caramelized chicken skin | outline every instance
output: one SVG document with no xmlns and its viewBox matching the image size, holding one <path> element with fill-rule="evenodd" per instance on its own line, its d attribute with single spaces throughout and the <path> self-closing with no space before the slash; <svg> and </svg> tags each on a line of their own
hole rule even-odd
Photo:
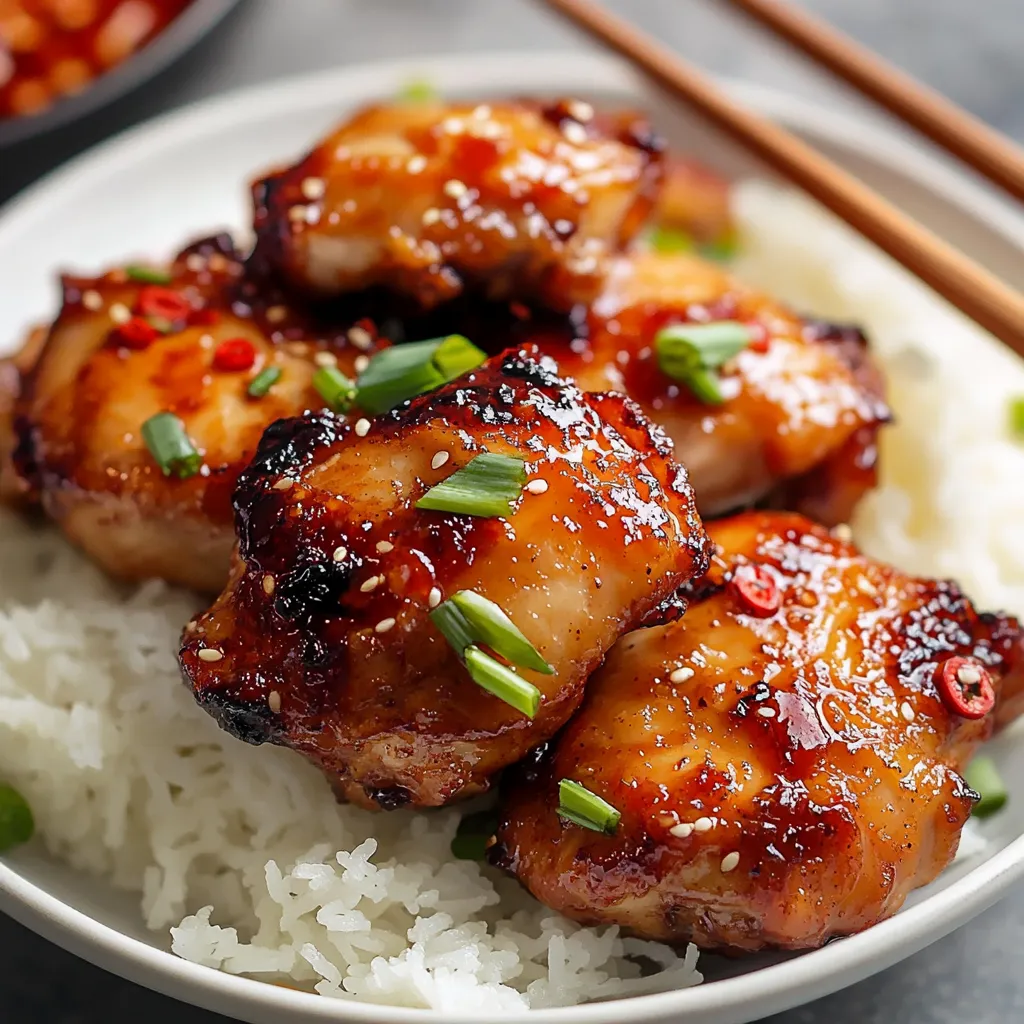
<svg viewBox="0 0 1024 1024">
<path fill-rule="evenodd" d="M 996 689 L 1020 689 L 1023 664 L 1020 624 L 1011 619 L 978 613 L 953 583 L 914 579 L 859 554 L 854 547 L 798 515 L 750 512 L 709 527 L 716 550 L 708 576 L 690 590 L 690 607 L 680 620 L 624 636 L 589 683 L 583 707 L 538 762 L 509 781 L 494 857 L 514 872 L 541 901 L 583 922 L 618 924 L 641 936 L 737 950 L 815 947 L 833 936 L 855 932 L 895 913 L 911 890 L 932 880 L 952 859 L 975 797 L 959 775 L 975 747 L 990 733 L 995 714 L 973 721 L 951 712 L 936 681 L 947 659 L 961 657 L 988 673 Z M 573 779 L 622 812 L 616 833 L 609 836 L 562 821 L 556 813 L 559 779 Z M 742 596 L 757 567 L 774 581 L 779 607 L 764 599 L 758 615 Z"/>
<path fill-rule="evenodd" d="M 461 379 L 371 422 L 344 423 L 328 413 L 279 423 L 269 429 L 235 496 L 240 544 L 229 585 L 211 608 L 186 630 L 179 660 L 197 700 L 229 730 L 250 743 L 273 742 L 295 748 L 331 775 L 342 795 L 367 806 L 437 805 L 487 789 L 492 776 L 564 725 L 582 698 L 584 682 L 615 640 L 706 564 L 705 537 L 684 471 L 674 462 L 664 436 L 621 396 L 588 395 L 563 382 L 529 352 L 508 352 Z M 520 670 L 543 694 L 532 721 L 475 684 L 428 614 L 441 600 L 467 589 L 498 605 L 554 669 L 552 676 Z M 525 459 L 529 482 L 508 519 L 415 509 L 418 498 L 483 451 Z"/>
<path fill-rule="evenodd" d="M 846 520 L 858 498 L 875 483 L 875 435 L 890 416 L 882 397 L 882 379 L 868 357 L 863 337 L 857 332 L 804 321 L 767 296 L 745 287 L 720 266 L 694 255 L 638 251 L 618 260 L 602 295 L 586 313 L 572 342 L 562 332 L 545 332 L 537 341 L 586 391 L 618 390 L 630 396 L 673 440 L 680 460 L 686 465 L 703 515 L 718 515 L 761 500 L 792 481 L 789 497 L 799 509 L 814 513 L 831 524 Z M 722 369 L 722 405 L 707 405 L 659 368 L 654 338 L 665 325 L 738 319 L 752 328 L 755 341 Z"/>
<path fill-rule="evenodd" d="M 588 104 L 569 101 L 545 107 L 533 103 L 445 104 L 396 104 L 368 107 L 338 128 L 295 166 L 268 176 L 254 186 L 258 252 L 298 285 L 313 292 L 331 294 L 382 285 L 414 297 L 424 308 L 452 298 L 468 286 L 492 296 L 538 301 L 566 313 L 575 302 L 590 301 L 600 284 L 606 260 L 640 229 L 653 205 L 660 168 L 658 140 L 635 114 L 597 118 Z"/>
<path fill-rule="evenodd" d="M 315 352 L 328 347 L 347 373 L 373 338 L 365 331 L 358 335 L 362 348 L 347 343 L 344 333 L 321 334 L 276 299 L 272 289 L 248 281 L 227 237 L 222 237 L 197 244 L 174 259 L 168 283 L 154 286 L 116 269 L 96 279 L 64 276 L 61 312 L 47 333 L 36 364 L 16 382 L 20 393 L 15 404 L 16 464 L 21 485 L 30 487 L 69 537 L 112 574 L 129 579 L 155 577 L 213 592 L 224 586 L 234 539 L 230 499 L 239 471 L 248 462 L 267 423 L 323 403 L 311 384 Z M 201 471 L 187 480 L 164 475 L 140 435 L 143 423 L 162 410 L 177 414 L 204 461 Z M 169 332 L 146 342 L 126 340 L 121 324 L 130 316 L 163 307 L 158 300 L 167 289 L 174 293 L 167 315 L 184 299 L 183 313 L 160 326 Z M 246 339 L 256 354 L 250 368 L 219 369 L 218 346 L 231 339 Z M 257 372 L 272 366 L 281 370 L 280 378 L 261 399 L 248 396 L 247 389 Z"/>
</svg>

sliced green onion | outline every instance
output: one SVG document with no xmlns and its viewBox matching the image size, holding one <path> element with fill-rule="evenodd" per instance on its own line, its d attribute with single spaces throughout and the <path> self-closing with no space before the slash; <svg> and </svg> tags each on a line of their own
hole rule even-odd
<svg viewBox="0 0 1024 1024">
<path fill-rule="evenodd" d="M 361 409 L 373 414 L 386 412 L 406 400 L 445 384 L 481 364 L 486 358 L 483 352 L 461 335 L 451 335 L 447 337 L 389 347 L 375 354 L 358 380 L 356 400 Z"/>
<path fill-rule="evenodd" d="M 150 325 L 161 334 L 166 335 L 174 332 L 174 326 L 173 322 L 166 318 L 157 316 L 150 316 L 146 318 Z"/>
<path fill-rule="evenodd" d="M 411 103 L 424 103 L 439 99 L 439 94 L 435 86 L 428 79 L 410 79 L 400 87 L 397 98 L 400 102 Z"/>
<path fill-rule="evenodd" d="M 700 254 L 706 258 L 720 262 L 727 262 L 735 258 L 738 254 L 740 246 L 738 233 L 734 230 L 730 229 L 713 241 L 701 244 L 699 248 Z"/>
<path fill-rule="evenodd" d="M 346 412 L 350 408 L 355 395 L 355 384 L 334 366 L 322 367 L 316 371 L 312 379 L 312 384 L 330 409 L 335 412 Z"/>
<path fill-rule="evenodd" d="M 1013 436 L 1024 441 L 1024 396 L 1012 398 L 1010 404 L 1010 429 Z"/>
<path fill-rule="evenodd" d="M 484 453 L 477 456 L 450 476 L 433 487 L 416 502 L 416 508 L 486 517 L 510 516 L 512 510 L 512 503 L 519 498 L 526 480 L 525 463 L 522 459 L 500 454 Z"/>
<path fill-rule="evenodd" d="M 250 381 L 246 393 L 253 398 L 261 398 L 265 396 L 282 375 L 282 370 L 278 367 L 271 366 L 263 369 Z"/>
<path fill-rule="evenodd" d="M 444 636 L 457 655 L 461 658 L 466 650 L 476 642 L 477 638 L 471 625 L 461 610 L 450 600 L 446 600 L 430 612 L 430 617 L 434 624 Z"/>
<path fill-rule="evenodd" d="M 202 457 L 190 439 L 181 420 L 173 414 L 165 411 L 155 415 L 143 423 L 141 430 L 143 440 L 165 476 L 174 475 L 182 480 L 198 473 L 202 463 Z"/>
<path fill-rule="evenodd" d="M 157 268 L 144 265 L 130 265 L 125 268 L 126 276 L 133 280 L 145 283 L 164 285 L 171 283 L 173 278 L 170 272 Z"/>
<path fill-rule="evenodd" d="M 466 667 L 472 679 L 480 686 L 531 719 L 535 717 L 540 704 L 541 694 L 538 688 L 498 661 L 475 646 L 471 646 L 465 650 L 463 655 Z"/>
<path fill-rule="evenodd" d="M 498 605 L 474 591 L 462 590 L 453 595 L 449 600 L 464 616 L 476 640 L 482 642 L 513 664 L 549 675 L 554 671 L 537 650 Z"/>
<path fill-rule="evenodd" d="M 559 816 L 573 823 L 589 829 L 611 835 L 615 833 L 622 814 L 610 804 L 578 783 L 568 779 L 562 779 L 559 783 L 559 805 L 557 809 Z"/>
<path fill-rule="evenodd" d="M 23 796 L 8 784 L 0 783 L 0 852 L 4 852 L 31 839 L 35 828 L 34 819 L 31 809 Z"/>
<path fill-rule="evenodd" d="M 724 400 L 715 370 L 747 347 L 751 341 L 751 332 L 744 324 L 734 321 L 721 321 L 707 324 L 673 324 L 658 332 L 655 338 L 655 350 L 660 369 L 668 376 L 687 385 L 696 397 L 707 404 L 721 404 Z"/>
<path fill-rule="evenodd" d="M 695 243 L 693 237 L 684 230 L 658 225 L 651 229 L 648 235 L 648 243 L 655 252 L 668 254 L 682 252 L 689 252 L 695 250 Z"/>
<path fill-rule="evenodd" d="M 992 815 L 1001 810 L 1007 803 L 1009 794 L 994 762 L 988 757 L 981 756 L 973 759 L 965 770 L 964 775 L 967 784 L 980 795 L 980 799 L 974 806 L 972 814 L 981 820 Z"/>
<path fill-rule="evenodd" d="M 495 808 L 464 816 L 461 820 L 450 846 L 452 854 L 458 859 L 471 860 L 482 860 L 498 826 L 501 817 Z"/>
</svg>

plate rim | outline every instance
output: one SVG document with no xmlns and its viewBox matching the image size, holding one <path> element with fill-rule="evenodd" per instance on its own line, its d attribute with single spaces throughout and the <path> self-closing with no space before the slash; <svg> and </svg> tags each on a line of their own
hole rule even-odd
<svg viewBox="0 0 1024 1024">
<path fill-rule="evenodd" d="M 447 90 L 516 88 L 503 83 L 537 79 L 539 92 L 565 91 L 635 93 L 645 88 L 640 76 L 614 58 L 552 50 L 544 53 L 462 54 L 359 64 L 236 89 L 161 115 L 106 140 L 36 182 L 0 208 L 0 248 L 46 213 L 47 200 L 56 192 L 74 190 L 130 161 L 137 151 L 153 152 L 216 130 L 221 124 L 249 123 L 302 106 L 392 94 L 397 83 L 424 74 Z M 679 1016 L 706 1024 L 740 1024 L 754 1005 L 759 1017 L 812 1000 L 853 983 L 912 954 L 992 905 L 1012 882 L 1024 875 L 1024 834 L 944 888 L 864 932 L 747 974 L 684 989 L 605 1002 L 503 1014 L 506 1024 L 612 1024 L 626 1016 L 637 1024 Z M 59 945 L 108 970 L 176 998 L 220 1012 L 245 1015 L 248 1020 L 346 1020 L 363 1024 L 421 1024 L 428 1021 L 477 1022 L 475 1011 L 439 1011 L 325 998 L 191 963 L 96 920 L 21 876 L 13 866 L 0 858 L 0 910 Z M 882 125 L 854 114 L 831 111 L 778 90 L 732 81 L 726 86 L 737 98 L 775 119 L 834 143 L 869 153 L 875 161 L 933 191 L 1024 251 L 1024 217 L 972 181 Z"/>
</svg>

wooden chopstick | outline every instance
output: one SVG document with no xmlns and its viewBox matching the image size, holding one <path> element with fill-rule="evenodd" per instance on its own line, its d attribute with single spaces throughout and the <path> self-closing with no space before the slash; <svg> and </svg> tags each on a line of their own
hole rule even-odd
<svg viewBox="0 0 1024 1024">
<path fill-rule="evenodd" d="M 947 99 L 886 62 L 879 56 L 812 15 L 799 10 L 784 0 L 726 0 L 731 4 L 820 64 L 1020 200 L 1024 201 L 1024 151 L 1008 138 L 981 122 Z"/>
<path fill-rule="evenodd" d="M 862 184 L 819 153 L 783 129 L 736 106 L 712 82 L 669 49 L 590 0 L 545 0 L 546 4 L 630 60 L 655 81 L 694 108 L 706 118 L 868 238 L 977 323 L 1024 357 L 1024 297 Z"/>
</svg>

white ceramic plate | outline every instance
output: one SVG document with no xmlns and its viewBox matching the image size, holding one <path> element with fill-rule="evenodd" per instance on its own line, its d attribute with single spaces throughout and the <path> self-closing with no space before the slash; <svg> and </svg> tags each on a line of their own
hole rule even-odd
<svg viewBox="0 0 1024 1024">
<path fill-rule="evenodd" d="M 632 100 L 648 107 L 673 144 L 732 175 L 764 173 L 754 162 L 665 101 L 620 65 L 599 58 L 558 55 L 487 55 L 355 68 L 238 93 L 161 118 L 115 139 L 47 178 L 6 209 L 0 220 L 0 281 L 5 282 L 0 314 L 0 346 L 12 346 L 27 323 L 52 313 L 56 301 L 54 271 L 59 266 L 92 270 L 127 256 L 169 254 L 188 235 L 223 226 L 243 227 L 248 217 L 245 184 L 255 171 L 301 152 L 332 122 L 360 101 L 391 95 L 402 82 L 425 75 L 447 95 L 576 94 L 599 100 Z M 1024 871 L 1024 752 L 1005 738 L 992 747 L 1014 794 L 1009 809 L 987 825 L 989 843 L 984 854 L 954 865 L 939 881 L 915 894 L 901 914 L 867 931 L 801 956 L 767 956 L 731 961 L 705 957 L 700 964 L 710 980 L 697 988 L 616 1002 L 505 1016 L 505 1024 L 604 1024 L 650 1021 L 740 1024 L 818 997 L 881 970 L 952 930 L 994 902 Z M 383 1024 L 469 1021 L 475 1018 L 338 1001 L 225 974 L 180 960 L 167 951 L 165 937 L 145 932 L 136 901 L 24 850 L 0 863 L 0 908 L 33 929 L 93 962 L 166 994 L 259 1024 L 337 1020 Z M 740 99 L 787 124 L 983 262 L 1020 284 L 1024 269 L 1024 222 L 1009 209 L 917 148 L 875 127 L 762 90 L 735 87 Z"/>
</svg>

